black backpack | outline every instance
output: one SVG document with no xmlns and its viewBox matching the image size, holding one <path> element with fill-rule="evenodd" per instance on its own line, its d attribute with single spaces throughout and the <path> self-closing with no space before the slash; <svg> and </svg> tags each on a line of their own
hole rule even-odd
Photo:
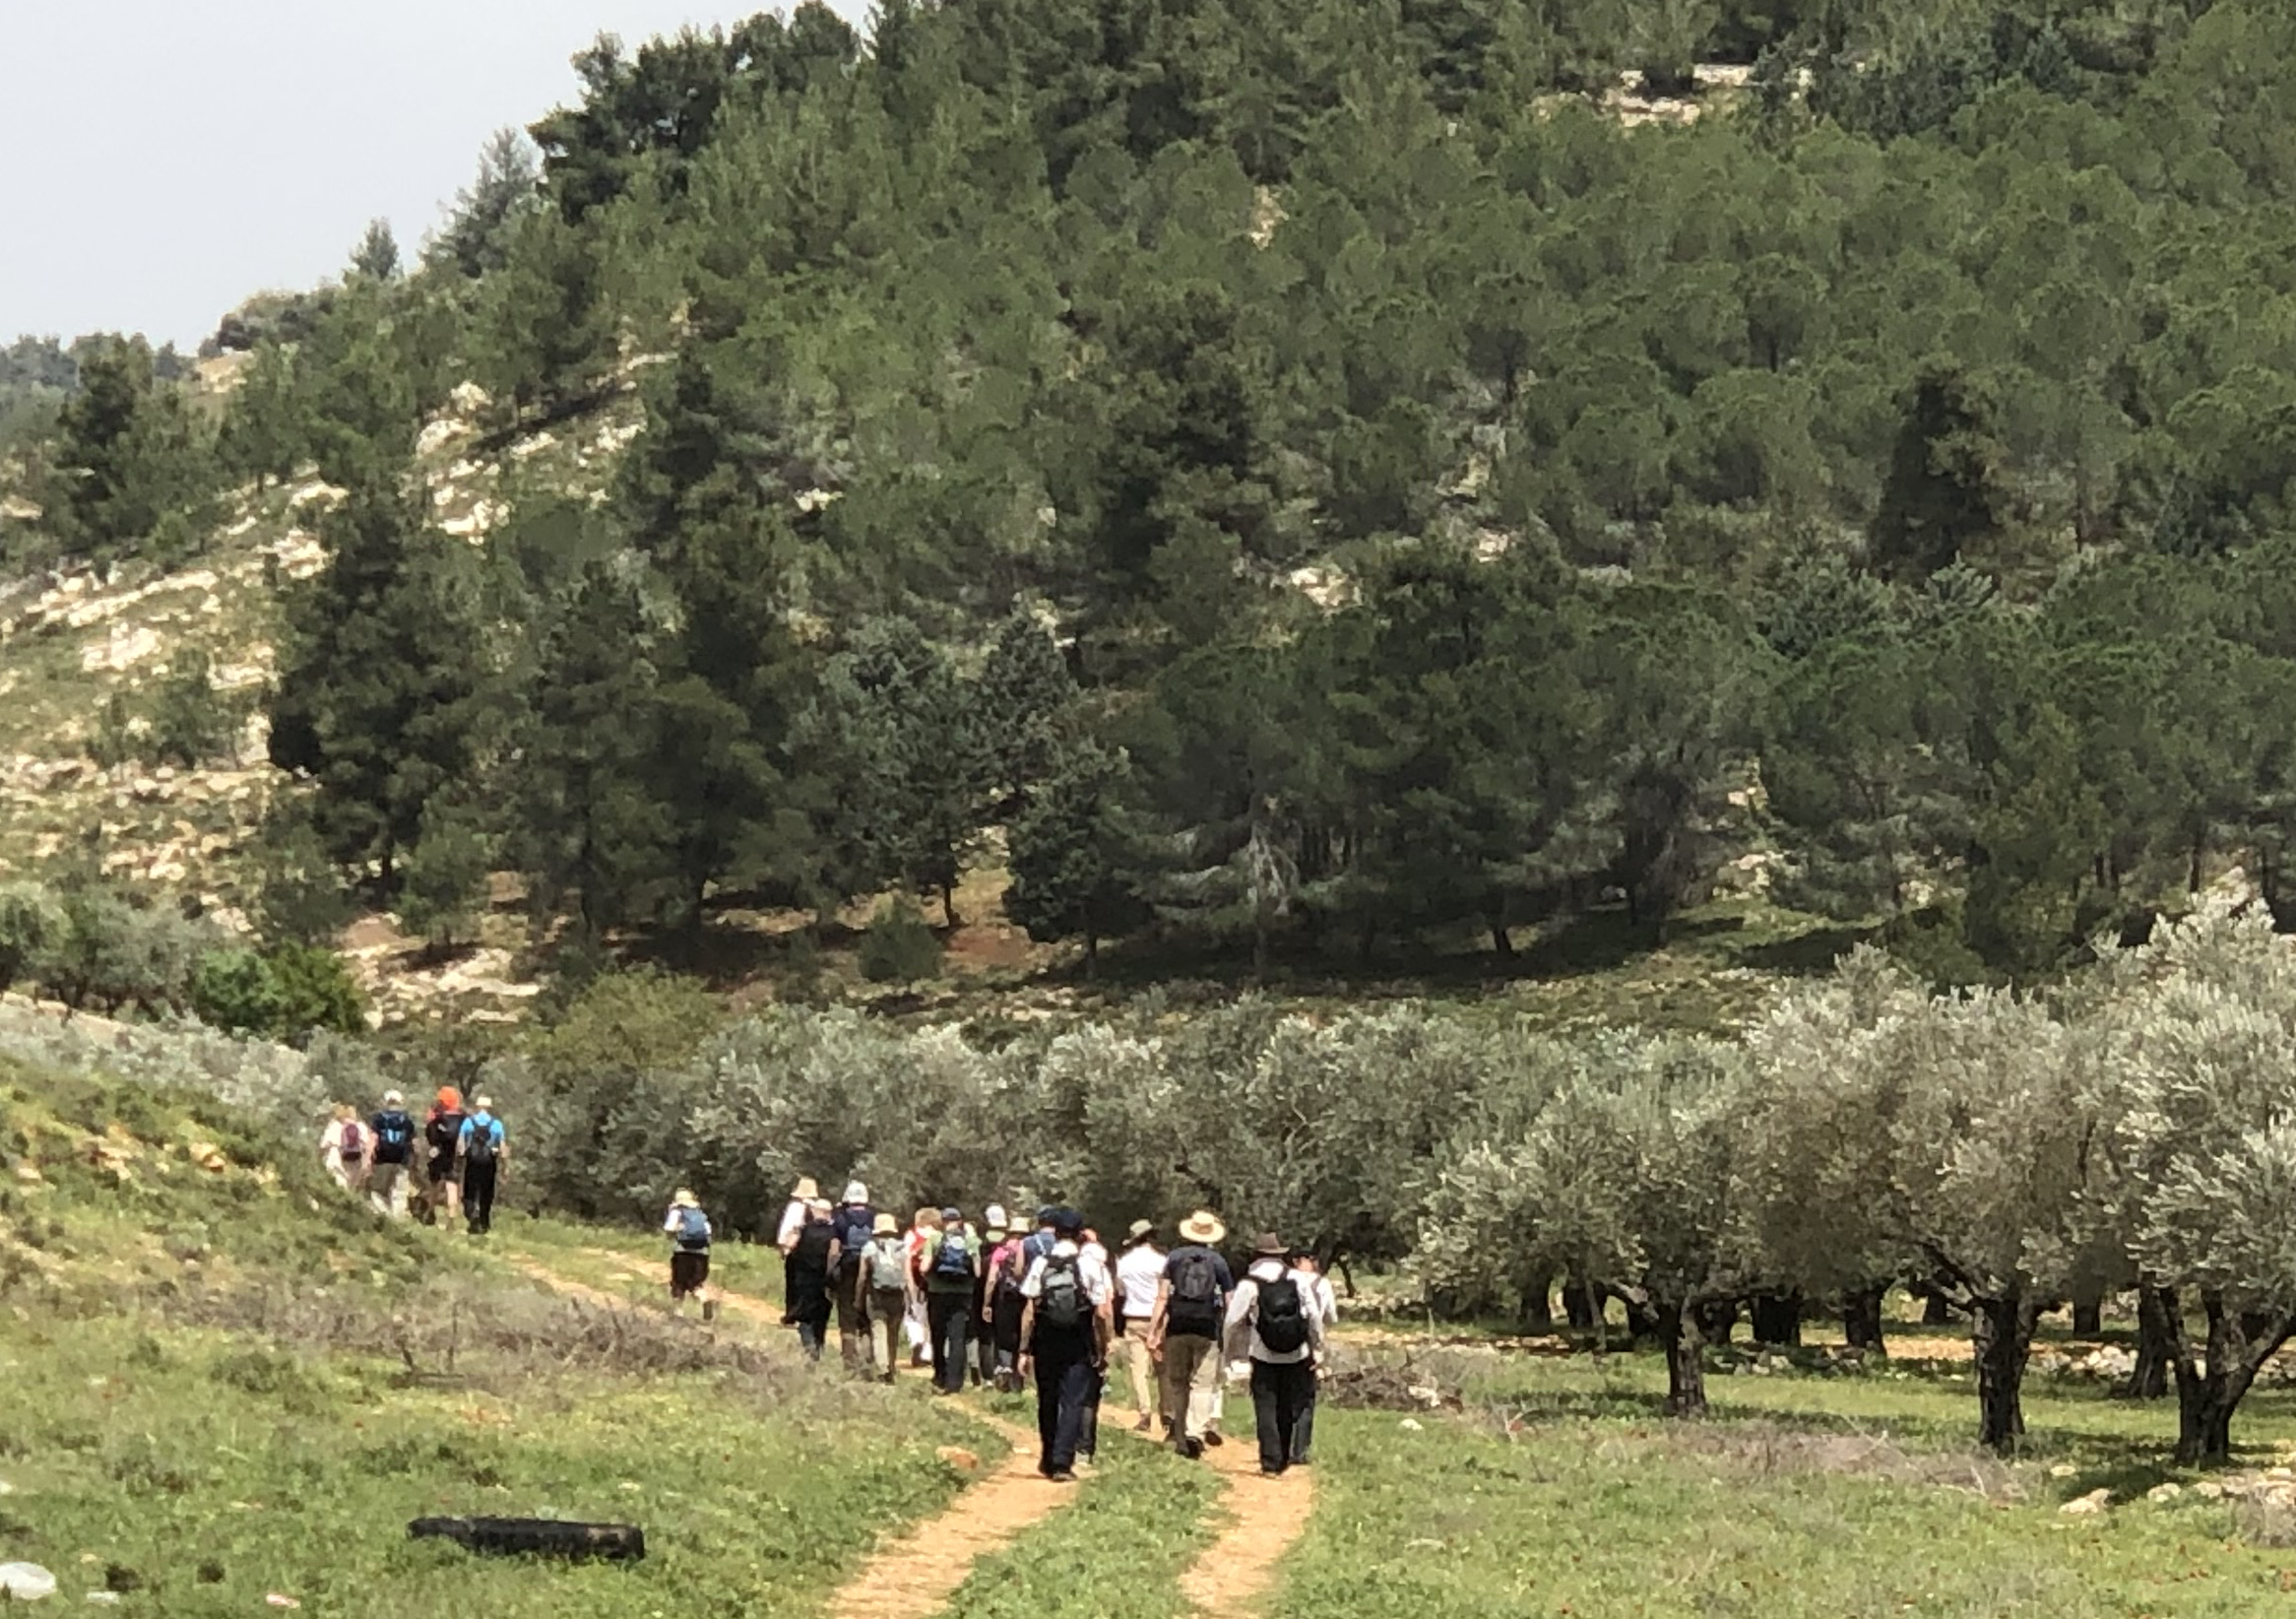
<svg viewBox="0 0 2296 1619">
<path fill-rule="evenodd" d="M 1307 1347 L 1309 1340 L 1308 1326 L 1298 1282 L 1289 1273 L 1278 1279 L 1257 1281 L 1255 1323 L 1258 1338 L 1270 1352 L 1289 1355 Z"/>
<path fill-rule="evenodd" d="M 436 1156 L 453 1156 L 459 1148 L 461 1130 L 466 1115 L 459 1111 L 439 1111 L 429 1119 L 425 1132 L 428 1143 Z"/>
<path fill-rule="evenodd" d="M 793 1252 L 793 1261 L 807 1268 L 827 1271 L 830 1265 L 832 1249 L 835 1244 L 835 1234 L 827 1223 L 809 1223 L 800 1232 Z"/>
<path fill-rule="evenodd" d="M 1209 1251 L 1200 1247 L 1181 1250 L 1169 1264 L 1170 1296 L 1167 1309 L 1167 1331 L 1185 1335 L 1215 1337 L 1220 1333 L 1222 1309 L 1217 1261 Z"/>
<path fill-rule="evenodd" d="M 475 1120 L 464 1149 L 465 1162 L 474 1166 L 491 1166 L 496 1155 L 495 1121 L 489 1116 L 483 1120 Z"/>
<path fill-rule="evenodd" d="M 1036 1321 L 1039 1328 L 1058 1333 L 1075 1333 L 1085 1325 L 1091 1310 L 1081 1279 L 1077 1258 L 1072 1256 L 1047 1258 L 1037 1300 Z"/>
<path fill-rule="evenodd" d="M 378 1113 L 372 1121 L 375 1139 L 373 1157 L 376 1164 L 403 1164 L 407 1162 L 415 1133 L 415 1122 L 405 1111 L 393 1109 Z"/>
</svg>

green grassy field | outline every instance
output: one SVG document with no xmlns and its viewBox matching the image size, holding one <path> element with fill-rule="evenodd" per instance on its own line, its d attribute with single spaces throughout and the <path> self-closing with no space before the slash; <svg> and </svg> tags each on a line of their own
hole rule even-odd
<svg viewBox="0 0 2296 1619">
<path fill-rule="evenodd" d="M 1318 1509 L 1278 1598 L 1278 1619 L 1352 1613 L 1401 1619 L 1477 1615 L 1761 1615 L 1773 1619 L 1846 1615 L 2223 1616 L 2282 1612 L 2296 1572 L 2287 1525 L 2187 1493 L 2167 1504 L 2143 1500 L 2146 1487 L 2180 1476 L 2166 1466 L 2174 1407 L 2111 1402 L 2098 1387 L 2047 1382 L 2028 1388 L 2029 1456 L 2009 1465 L 1973 1453 L 1974 1392 L 1952 1376 L 1713 1378 L 1713 1419 L 1675 1425 L 1655 1415 L 1665 1377 L 1653 1356 L 1612 1356 L 1598 1369 L 1591 1359 L 1508 1361 L 1468 1381 L 1465 1417 L 1336 1411 L 1318 1421 Z M 2296 1399 L 2275 1391 L 2243 1409 L 2242 1433 L 2260 1462 L 2296 1436 Z M 2097 1517 L 2067 1517 L 2061 1505 L 2097 1488 L 2113 1488 L 2118 1506 Z"/>
</svg>

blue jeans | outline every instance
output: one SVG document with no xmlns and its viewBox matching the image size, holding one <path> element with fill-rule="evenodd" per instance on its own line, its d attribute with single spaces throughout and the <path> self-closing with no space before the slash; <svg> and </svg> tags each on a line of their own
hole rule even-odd
<svg viewBox="0 0 2296 1619">
<path fill-rule="evenodd" d="M 1035 1359 L 1041 1455 L 1040 1470 L 1048 1475 L 1072 1471 L 1083 1439 L 1085 1419 L 1096 1382 L 1090 1356 L 1081 1348 L 1059 1347 L 1049 1354 L 1040 1348 Z"/>
</svg>

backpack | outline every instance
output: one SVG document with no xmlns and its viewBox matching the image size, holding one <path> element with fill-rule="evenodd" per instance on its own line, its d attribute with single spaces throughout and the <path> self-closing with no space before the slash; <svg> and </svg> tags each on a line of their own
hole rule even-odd
<svg viewBox="0 0 2296 1619">
<path fill-rule="evenodd" d="M 1174 1259 L 1169 1269 L 1170 1291 L 1167 1313 L 1167 1330 L 1192 1336 L 1218 1337 L 1221 1325 L 1221 1300 L 1217 1260 L 1207 1249 L 1193 1248 L 1183 1250 Z"/>
<path fill-rule="evenodd" d="M 1027 1257 L 1020 1245 L 1014 1244 L 1000 1251 L 1002 1256 L 995 1268 L 992 1278 L 993 1291 L 998 1300 L 1019 1298 L 1028 1263 Z"/>
<path fill-rule="evenodd" d="M 474 1166 L 491 1166 L 496 1154 L 495 1121 L 490 1117 L 471 1120 L 473 1126 L 464 1148 L 464 1156 L 467 1163 Z"/>
<path fill-rule="evenodd" d="M 466 1115 L 459 1111 L 435 1111 L 426 1125 L 426 1138 L 434 1154 L 449 1157 L 458 1150 L 461 1127 Z"/>
<path fill-rule="evenodd" d="M 1091 1311 L 1081 1280 L 1077 1256 L 1054 1256 L 1047 1258 L 1037 1300 L 1036 1321 L 1040 1328 L 1062 1333 L 1071 1333 L 1081 1329 Z"/>
<path fill-rule="evenodd" d="M 686 1206 L 680 1210 L 679 1222 L 674 1237 L 676 1245 L 680 1250 L 691 1253 L 708 1251 L 711 1238 L 711 1227 L 705 1212 L 697 1206 Z"/>
<path fill-rule="evenodd" d="M 908 1265 L 907 1256 L 897 1240 L 886 1244 L 873 1241 L 865 1251 L 870 1288 L 881 1291 L 900 1291 L 906 1289 Z"/>
<path fill-rule="evenodd" d="M 373 1157 L 378 1164 L 403 1164 L 407 1162 L 415 1133 L 414 1120 L 403 1111 L 391 1110 L 377 1115 L 373 1121 L 376 1138 Z"/>
<path fill-rule="evenodd" d="M 827 1271 L 836 1235 L 827 1224 L 809 1223 L 800 1232 L 792 1253 L 793 1261 L 808 1268 Z"/>
<path fill-rule="evenodd" d="M 1279 1279 L 1258 1281 L 1255 1320 L 1257 1334 L 1262 1344 L 1273 1353 L 1291 1355 L 1307 1347 L 1309 1339 L 1308 1325 L 1298 1281 L 1288 1272 Z"/>
<path fill-rule="evenodd" d="M 340 1134 L 339 1155 L 346 1162 L 362 1159 L 365 1153 L 365 1137 L 361 1127 L 354 1122 L 346 1121 Z"/>
<path fill-rule="evenodd" d="M 941 1236 L 929 1272 L 937 1279 L 970 1281 L 976 1269 L 969 1238 L 963 1232 L 946 1232 Z"/>
<path fill-rule="evenodd" d="M 847 1266 L 857 1263 L 867 1251 L 873 1239 L 873 1215 L 866 1207 L 846 1209 L 838 1217 L 838 1224 L 842 1231 L 843 1260 Z"/>
</svg>

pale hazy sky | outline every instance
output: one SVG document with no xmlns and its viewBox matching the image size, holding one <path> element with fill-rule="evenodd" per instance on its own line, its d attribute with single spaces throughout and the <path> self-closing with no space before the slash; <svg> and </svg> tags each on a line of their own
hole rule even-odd
<svg viewBox="0 0 2296 1619">
<path fill-rule="evenodd" d="M 576 93 L 568 58 L 603 30 L 628 40 L 785 7 L 770 0 L 0 0 L 0 345 L 19 332 L 68 337 L 91 330 L 136 331 L 191 349 L 249 291 L 309 286 L 339 270 L 369 219 L 388 217 L 410 255 L 474 169 L 483 139 L 504 124 L 524 125 Z M 830 0 L 859 26 L 865 0 Z"/>
</svg>

